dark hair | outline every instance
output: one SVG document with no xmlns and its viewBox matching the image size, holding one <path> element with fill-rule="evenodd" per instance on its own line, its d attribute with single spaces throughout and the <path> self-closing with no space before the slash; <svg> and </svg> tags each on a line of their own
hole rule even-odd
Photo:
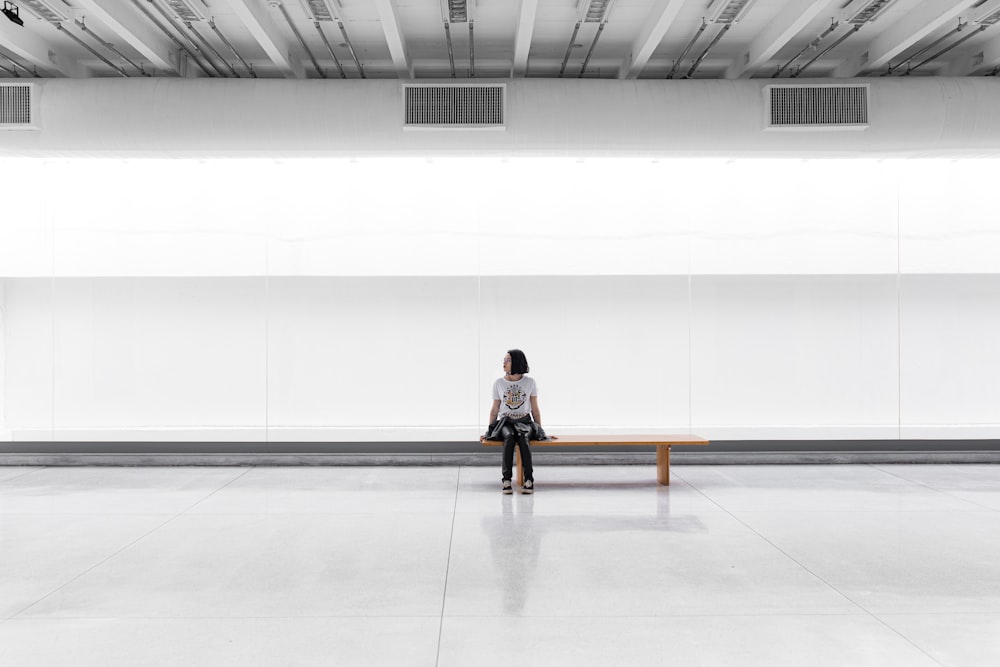
<svg viewBox="0 0 1000 667">
<path fill-rule="evenodd" d="M 524 352 L 518 349 L 508 350 L 508 353 L 511 358 L 511 368 L 510 373 L 513 375 L 522 374 L 530 372 L 529 366 Z"/>
</svg>

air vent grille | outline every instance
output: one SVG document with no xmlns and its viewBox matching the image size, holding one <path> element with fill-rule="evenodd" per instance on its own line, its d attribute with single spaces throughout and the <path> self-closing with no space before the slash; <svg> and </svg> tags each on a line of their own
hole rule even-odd
<svg viewBox="0 0 1000 667">
<path fill-rule="evenodd" d="M 863 4 L 853 15 L 848 18 L 847 22 L 857 25 L 861 25 L 875 20 L 893 4 L 897 1 L 895 0 L 870 0 L 867 4 Z"/>
<path fill-rule="evenodd" d="M 603 20 L 609 4 L 609 0 L 590 0 L 588 8 L 585 17 L 585 22 L 600 22 Z"/>
<path fill-rule="evenodd" d="M 61 0 L 18 0 L 17 4 L 27 8 L 40 18 L 51 23 L 69 20 L 70 8 Z"/>
<path fill-rule="evenodd" d="M 202 8 L 208 9 L 202 0 L 165 0 L 166 3 L 176 16 L 182 20 L 188 22 L 194 22 L 203 21 L 207 18 L 205 12 Z"/>
<path fill-rule="evenodd" d="M 306 0 L 306 5 L 311 16 L 311 17 L 317 21 L 333 21 L 335 18 L 329 7 L 324 0 Z"/>
<path fill-rule="evenodd" d="M 504 128 L 504 94 L 505 88 L 503 84 L 486 85 L 404 85 L 404 127 L 413 128 L 427 127 L 438 128 Z"/>
<path fill-rule="evenodd" d="M 467 0 L 448 0 L 449 14 L 449 19 L 451 23 L 463 23 L 468 22 L 468 5 Z"/>
<path fill-rule="evenodd" d="M 7 129 L 17 128 L 16 129 L 32 127 L 31 84 L 0 84 L 0 128 Z"/>
<path fill-rule="evenodd" d="M 1000 10 L 997 10 L 980 18 L 975 21 L 980 25 L 991 26 L 997 24 L 1000 20 Z"/>
<path fill-rule="evenodd" d="M 769 86 L 769 110 L 768 126 L 774 128 L 831 127 L 864 127 L 868 125 L 868 112 L 867 85 L 846 86 L 834 85 L 818 85 L 814 86 Z"/>
</svg>

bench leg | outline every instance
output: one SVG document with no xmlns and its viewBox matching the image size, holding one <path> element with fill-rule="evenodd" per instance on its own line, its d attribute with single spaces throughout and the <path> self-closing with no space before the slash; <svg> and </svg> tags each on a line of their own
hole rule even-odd
<svg viewBox="0 0 1000 667">
<path fill-rule="evenodd" d="M 670 485 L 670 445 L 657 445 L 657 480 L 660 485 Z"/>
<path fill-rule="evenodd" d="M 514 453 L 515 454 L 516 474 L 516 483 L 522 487 L 524 483 L 524 475 L 520 452 L 520 448 L 516 445 Z"/>
</svg>

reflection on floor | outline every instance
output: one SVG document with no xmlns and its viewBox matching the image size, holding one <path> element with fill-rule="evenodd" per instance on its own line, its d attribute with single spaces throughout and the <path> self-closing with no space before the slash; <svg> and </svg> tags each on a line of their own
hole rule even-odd
<svg viewBox="0 0 1000 667">
<path fill-rule="evenodd" d="M 0 468 L 0 662 L 4 667 L 72 665 L 318 665 L 467 666 L 490 665 L 878 665 L 998 665 L 1000 652 L 1000 465 L 674 466 L 672 486 L 658 487 L 649 466 L 540 467 L 535 495 L 502 496 L 498 467 L 270 468 Z"/>
</svg>

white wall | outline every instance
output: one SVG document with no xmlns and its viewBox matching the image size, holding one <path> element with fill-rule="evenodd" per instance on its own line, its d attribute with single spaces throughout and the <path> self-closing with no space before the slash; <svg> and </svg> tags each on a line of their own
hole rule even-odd
<svg viewBox="0 0 1000 667">
<path fill-rule="evenodd" d="M 970 159 L 964 169 L 949 169 L 947 161 L 807 160 L 759 160 L 523 159 L 503 161 L 495 159 L 383 160 L 0 160 L 7 187 L 19 194 L 0 228 L 0 276 L 397 276 L 791 274 L 896 274 L 899 264 L 900 196 L 912 197 L 919 204 L 903 211 L 915 245 L 930 232 L 931 253 L 943 219 L 957 217 L 942 205 L 924 206 L 927 189 L 937 201 L 955 201 L 981 212 L 969 194 L 969 183 L 987 187 L 985 174 L 970 182 L 967 172 L 991 172 L 996 162 Z M 944 269 L 961 271 L 959 260 L 974 255 L 981 271 L 999 254 L 988 252 L 997 235 L 992 219 L 978 215 L 979 236 L 954 246 L 955 261 Z M 939 181 L 932 188 L 899 190 L 899 171 Z"/>
<path fill-rule="evenodd" d="M 898 438 L 899 414 L 899 358 L 896 276 L 698 276 L 692 280 L 692 429 L 712 433 L 717 438 L 742 439 L 769 438 Z"/>
<path fill-rule="evenodd" d="M 6 405 L 4 430 L 13 440 L 53 440 L 53 376 L 54 360 L 53 337 L 53 287 L 51 278 L 5 279 L 6 313 L 4 333 L 5 341 L 5 383 Z"/>
<path fill-rule="evenodd" d="M 90 439 L 97 434 L 103 439 L 117 439 L 114 434 L 158 440 L 163 432 L 192 429 L 210 439 L 219 439 L 211 434 L 221 428 L 227 439 L 252 440 L 264 438 L 266 395 L 265 279 L 259 278 L 231 278 L 226 280 L 125 278 L 87 279 L 56 279 L 54 289 L 54 427 L 58 436 L 69 440 Z"/>
<path fill-rule="evenodd" d="M 270 440 L 438 440 L 473 439 L 479 431 L 480 397 L 479 298 L 477 280 L 471 277 L 455 278 L 413 277 L 405 278 L 271 278 L 268 282 L 267 420 Z"/>
<path fill-rule="evenodd" d="M 996 345 L 1000 331 L 1000 275 L 966 275 L 905 275 L 901 280 L 900 331 L 901 366 L 900 371 L 900 411 L 903 437 L 998 437 L 1000 416 L 1000 346 Z"/>
<path fill-rule="evenodd" d="M 644 433 L 653 431 L 686 432 L 689 425 L 689 314 L 687 278 L 680 277 L 649 276 L 616 276 L 560 277 L 512 276 L 481 279 L 480 405 L 488 405 L 491 382 L 502 374 L 500 361 L 508 348 L 524 349 L 538 384 L 544 422 L 556 428 L 571 428 L 579 431 Z"/>
<path fill-rule="evenodd" d="M 6 412 L 6 384 L 5 380 L 6 376 L 6 330 L 5 322 L 6 312 L 6 281 L 0 277 L 0 441 L 10 440 L 10 431 L 6 428 L 7 420 L 5 416 Z"/>
<path fill-rule="evenodd" d="M 0 278 L 3 282 L 4 436 L 19 440 L 254 440 L 281 443 L 299 440 L 469 440 L 481 431 L 502 352 L 513 346 L 527 351 L 540 385 L 545 423 L 558 431 L 691 430 L 715 438 L 1000 437 L 1000 358 L 990 343 L 1000 332 L 1000 222 L 981 193 L 990 192 L 993 160 L 482 160 L 242 161 L 0 160 L 6 183 L 19 192 L 0 223 Z"/>
<path fill-rule="evenodd" d="M 403 82 L 391 80 L 140 79 L 36 79 L 40 130 L 0 132 L 0 156 L 286 157 L 443 156 L 718 156 L 877 157 L 910 156 L 1000 156 L 1000 90 L 989 77 L 870 77 L 835 82 L 870 86 L 869 125 L 864 131 L 765 131 L 765 90 L 772 80 L 665 80 L 523 79 L 507 81 L 505 131 L 403 131 Z M 829 85 L 830 79 L 800 80 L 795 83 Z"/>
<path fill-rule="evenodd" d="M 552 429 L 592 432 L 696 431 L 717 439 L 796 438 L 997 437 L 1000 357 L 992 343 L 1000 335 L 999 276 L 906 276 L 898 290 L 895 276 L 700 276 L 684 277 L 320 278 L 154 278 L 58 279 L 54 287 L 45 279 L 7 279 L 5 427 L 16 440 L 210 440 L 327 441 L 472 439 L 483 427 L 501 355 L 511 346 L 526 349 L 539 385 L 545 421 Z"/>
</svg>

